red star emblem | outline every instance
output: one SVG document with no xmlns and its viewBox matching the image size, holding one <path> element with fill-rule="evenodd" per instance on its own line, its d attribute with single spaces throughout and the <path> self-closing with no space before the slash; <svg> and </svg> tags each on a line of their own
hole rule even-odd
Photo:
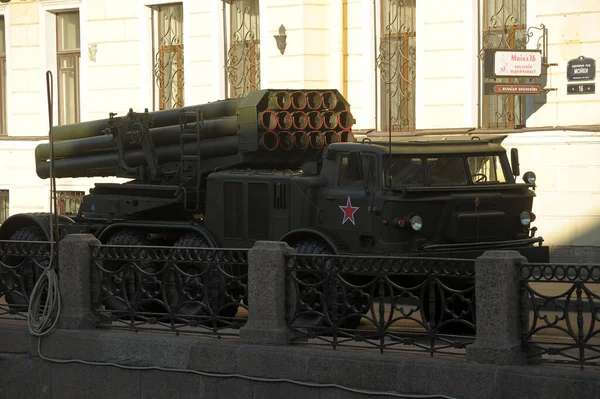
<svg viewBox="0 0 600 399">
<path fill-rule="evenodd" d="M 358 207 L 353 207 L 351 203 L 350 197 L 348 196 L 346 205 L 344 206 L 339 206 L 339 208 L 343 211 L 344 215 L 343 222 L 342 220 L 342 225 L 347 221 L 349 220 L 354 226 L 355 224 L 354 213 L 360 208 Z"/>
</svg>

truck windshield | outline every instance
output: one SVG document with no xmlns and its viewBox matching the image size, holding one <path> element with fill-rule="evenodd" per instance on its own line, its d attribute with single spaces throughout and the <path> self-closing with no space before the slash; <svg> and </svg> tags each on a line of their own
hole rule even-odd
<svg viewBox="0 0 600 399">
<path fill-rule="evenodd" d="M 506 183 L 506 179 L 502 167 L 499 156 L 495 155 L 490 155 L 488 156 L 482 156 L 468 157 L 467 159 L 469 168 L 473 183 L 475 184 L 490 183 Z"/>
<path fill-rule="evenodd" d="M 506 183 L 506 181 L 500 161 L 500 157 L 496 155 L 474 156 L 461 156 L 455 155 L 451 156 L 429 157 L 422 158 L 417 156 L 398 155 L 386 156 L 384 157 L 384 168 L 387 180 L 390 176 L 394 188 L 406 187 L 433 186 L 463 186 L 473 182 L 473 184 L 494 183 Z"/>
</svg>

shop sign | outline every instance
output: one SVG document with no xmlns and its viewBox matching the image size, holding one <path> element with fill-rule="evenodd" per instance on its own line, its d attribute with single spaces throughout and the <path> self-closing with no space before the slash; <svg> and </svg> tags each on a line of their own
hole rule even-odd
<svg viewBox="0 0 600 399">
<path fill-rule="evenodd" d="M 484 61 L 484 73 L 486 78 L 511 77 L 537 77 L 541 76 L 542 70 L 542 54 L 540 50 L 494 50 L 486 49 Z"/>
<path fill-rule="evenodd" d="M 505 84 L 485 83 L 485 94 L 498 95 L 505 95 L 509 94 L 518 95 L 535 95 L 540 94 L 543 90 L 541 86 L 537 84 Z"/>
</svg>

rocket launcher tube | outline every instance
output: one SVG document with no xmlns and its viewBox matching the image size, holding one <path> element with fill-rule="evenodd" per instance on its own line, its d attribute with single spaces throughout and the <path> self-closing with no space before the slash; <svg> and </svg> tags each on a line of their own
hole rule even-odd
<svg viewBox="0 0 600 399">
<path fill-rule="evenodd" d="M 91 152 L 95 152 L 112 151 L 116 150 L 116 144 L 113 139 L 113 135 L 102 135 L 102 136 L 83 138 L 63 141 L 54 144 L 54 156 L 57 158 L 84 156 L 84 153 Z M 204 139 L 226 136 L 235 136 L 238 132 L 238 118 L 234 116 L 223 118 L 204 121 L 201 137 Z M 155 146 L 179 143 L 180 125 L 175 125 L 149 129 L 150 136 Z M 44 161 L 49 159 L 50 147 L 49 142 L 36 146 L 35 153 L 36 162 Z M 134 142 L 134 136 L 131 132 L 127 132 L 125 138 L 126 148 L 139 148 L 142 144 Z"/>
<path fill-rule="evenodd" d="M 277 115 L 274 111 L 270 110 L 267 110 L 260 113 L 259 112 L 259 117 L 261 124 L 262 128 L 266 130 L 273 130 L 277 128 Z"/>
<path fill-rule="evenodd" d="M 338 103 L 338 101 L 336 95 L 331 91 L 326 91 L 322 93 L 322 95 L 323 107 L 331 110 L 335 109 Z"/>
<path fill-rule="evenodd" d="M 337 121 L 340 128 L 344 130 L 348 130 L 351 129 L 354 123 L 354 119 L 352 114 L 348 110 L 344 110 L 337 113 Z"/>
<path fill-rule="evenodd" d="M 279 146 L 282 150 L 289 151 L 293 149 L 294 147 L 294 139 L 291 133 L 287 131 L 283 131 L 285 132 L 279 132 L 278 135 Z"/>
<path fill-rule="evenodd" d="M 242 100 L 243 99 L 228 99 L 205 104 L 186 107 L 168 110 L 149 112 L 153 127 L 163 127 L 173 125 L 179 125 L 180 112 L 184 111 L 188 112 L 190 111 L 195 112 L 199 109 L 202 109 L 204 120 L 208 119 L 221 118 L 235 115 L 236 111 Z M 110 119 L 97 120 L 53 127 L 53 134 L 55 142 L 74 139 L 98 136 L 104 135 L 103 130 L 107 128 Z"/>
<path fill-rule="evenodd" d="M 322 105 L 323 101 L 323 99 L 320 93 L 316 91 L 311 91 L 307 93 L 307 105 L 310 110 L 315 110 L 319 109 Z"/>
<path fill-rule="evenodd" d="M 316 111 L 312 111 L 308 113 L 307 114 L 308 122 L 308 126 L 310 129 L 319 130 L 323 125 L 323 121 L 322 117 L 320 113 Z"/>
<path fill-rule="evenodd" d="M 338 124 L 338 117 L 334 112 L 328 111 L 326 111 L 322 113 L 323 125 L 325 129 L 331 130 L 337 128 Z"/>
<path fill-rule="evenodd" d="M 293 125 L 293 120 L 292 116 L 289 112 L 285 111 L 281 111 L 277 113 L 277 127 L 278 127 L 283 130 L 289 130 Z"/>
<path fill-rule="evenodd" d="M 292 113 L 293 126 L 295 129 L 302 130 L 306 129 L 308 125 L 308 120 L 307 115 L 305 112 L 301 111 L 296 111 Z"/>
<path fill-rule="evenodd" d="M 305 92 L 301 91 L 296 91 L 292 93 L 292 107 L 296 110 L 303 110 L 306 108 L 307 104 L 307 96 Z"/>
<path fill-rule="evenodd" d="M 54 162 L 56 177 L 87 177 L 98 176 L 97 171 L 113 171 L 108 175 L 120 177 L 116 172 L 119 167 L 118 153 L 114 151 L 106 154 L 95 154 L 78 157 L 57 160 Z M 237 154 L 239 147 L 238 137 L 232 136 L 203 140 L 200 144 L 200 154 L 202 158 L 217 158 Z M 179 144 L 165 146 L 160 146 L 155 149 L 159 164 L 179 161 L 181 157 L 181 148 Z M 135 167 L 146 164 L 146 153 L 141 149 L 131 150 L 124 153 L 126 163 L 130 166 Z M 44 161 L 36 163 L 36 171 L 39 177 L 44 179 L 49 177 L 49 162 Z M 184 146 L 184 152 L 187 156 L 196 154 L 197 143 L 189 143 Z"/>
<path fill-rule="evenodd" d="M 326 144 L 328 145 L 332 143 L 336 143 L 339 142 L 341 138 L 338 135 L 338 133 L 332 130 L 329 130 L 324 132 L 325 140 Z"/>
<path fill-rule="evenodd" d="M 304 131 L 297 131 L 293 133 L 294 143 L 295 148 L 299 149 L 300 150 L 304 150 L 308 148 L 310 139 L 309 138 L 308 134 Z"/>
<path fill-rule="evenodd" d="M 278 91 L 270 95 L 268 104 L 270 109 L 285 111 L 289 109 L 292 104 L 292 99 L 291 94 L 287 91 Z"/>
<path fill-rule="evenodd" d="M 309 144 L 311 148 L 316 149 L 321 149 L 325 144 L 325 140 L 322 132 L 318 131 L 312 131 L 308 133 L 309 137 Z"/>
<path fill-rule="evenodd" d="M 340 141 L 343 142 L 356 142 L 355 136 L 353 134 L 350 130 L 344 130 L 340 132 L 339 133 Z"/>
<path fill-rule="evenodd" d="M 261 134 L 260 142 L 261 146 L 269 151 L 273 151 L 277 149 L 279 146 L 279 137 L 276 133 L 271 131 L 268 131 Z"/>
</svg>

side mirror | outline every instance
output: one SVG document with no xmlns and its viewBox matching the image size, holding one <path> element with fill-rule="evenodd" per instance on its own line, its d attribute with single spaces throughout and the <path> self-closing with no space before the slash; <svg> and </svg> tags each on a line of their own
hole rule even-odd
<svg viewBox="0 0 600 399">
<path fill-rule="evenodd" d="M 363 169 L 363 162 L 362 153 L 359 151 L 352 151 L 348 153 L 348 161 L 349 171 L 353 181 L 362 181 L 364 186 L 366 184 L 365 177 Z"/>
<path fill-rule="evenodd" d="M 511 151 L 511 162 L 512 172 L 515 177 L 520 175 L 520 169 L 519 162 L 518 149 L 516 148 L 512 148 Z"/>
</svg>

